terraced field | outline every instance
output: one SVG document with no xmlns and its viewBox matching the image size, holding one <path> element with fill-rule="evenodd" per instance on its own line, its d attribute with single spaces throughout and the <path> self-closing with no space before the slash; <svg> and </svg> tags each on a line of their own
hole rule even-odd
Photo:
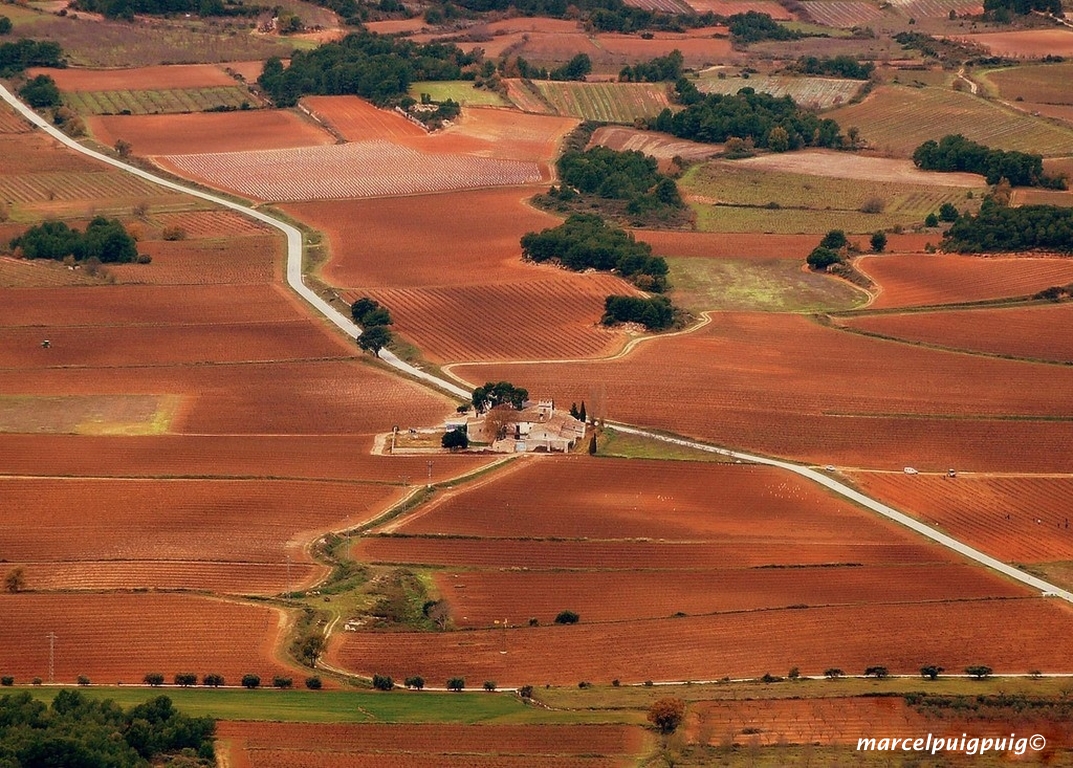
<svg viewBox="0 0 1073 768">
<path fill-rule="evenodd" d="M 805 18 L 823 26 L 845 29 L 866 25 L 879 19 L 883 14 L 874 5 L 856 0 L 809 0 L 801 4 L 801 13 Z"/>
<path fill-rule="evenodd" d="M 571 116 L 581 119 L 617 123 L 632 123 L 635 119 L 655 116 L 670 105 L 666 83 L 593 83 L 534 81 L 534 83 L 559 114 Z"/>
<path fill-rule="evenodd" d="M 796 103 L 818 109 L 829 109 L 847 102 L 854 97 L 863 85 L 863 81 L 831 78 L 751 75 L 748 79 L 737 77 L 719 78 L 720 69 L 712 69 L 701 73 L 696 85 L 703 93 L 735 94 L 742 88 L 751 88 L 760 93 L 765 93 L 777 97 L 790 96 Z"/>
<path fill-rule="evenodd" d="M 835 110 L 828 115 L 844 126 L 856 126 L 871 147 L 903 156 L 910 156 L 916 147 L 927 140 L 958 133 L 994 148 L 1037 153 L 1046 157 L 1073 155 L 1073 129 L 1057 126 L 965 93 L 937 88 L 911 88 L 893 85 L 882 85 L 861 103 Z"/>
</svg>

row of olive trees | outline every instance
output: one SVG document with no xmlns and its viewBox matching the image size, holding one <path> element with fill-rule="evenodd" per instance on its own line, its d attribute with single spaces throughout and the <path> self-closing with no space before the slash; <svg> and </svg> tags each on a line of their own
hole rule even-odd
<svg viewBox="0 0 1073 768">
<path fill-rule="evenodd" d="M 173 684 L 180 687 L 189 687 L 197 685 L 199 676 L 195 673 L 176 673 L 173 677 Z M 201 676 L 201 686 L 218 688 L 226 685 L 225 677 L 219 674 L 212 673 Z M 158 672 L 146 673 L 143 679 L 144 684 L 154 687 L 159 687 L 165 684 L 165 675 Z M 260 687 L 262 682 L 260 676 L 249 672 L 243 676 L 241 680 L 242 686 L 251 690 Z M 293 678 L 278 675 L 273 677 L 272 686 L 279 689 L 288 689 L 293 688 Z M 312 690 L 318 690 L 323 687 L 320 677 L 313 676 L 305 679 L 305 687 Z"/>
</svg>

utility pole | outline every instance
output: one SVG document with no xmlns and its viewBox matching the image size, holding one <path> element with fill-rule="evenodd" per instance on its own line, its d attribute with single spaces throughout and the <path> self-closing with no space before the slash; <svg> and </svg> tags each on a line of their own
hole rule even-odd
<svg viewBox="0 0 1073 768">
<path fill-rule="evenodd" d="M 288 594 L 293 592 L 291 577 L 291 558 L 288 552 L 286 555 L 286 574 Z"/>
<path fill-rule="evenodd" d="M 49 655 L 48 678 L 49 685 L 54 683 L 54 648 L 57 637 L 54 632 L 51 632 L 46 636 L 49 641 Z"/>
<path fill-rule="evenodd" d="M 430 459 L 427 463 L 428 473 L 427 488 L 431 488 L 432 483 L 431 481 L 432 475 L 433 463 Z"/>
</svg>

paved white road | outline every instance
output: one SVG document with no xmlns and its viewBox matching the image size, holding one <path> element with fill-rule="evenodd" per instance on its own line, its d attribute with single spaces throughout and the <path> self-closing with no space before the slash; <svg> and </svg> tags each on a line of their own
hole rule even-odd
<svg viewBox="0 0 1073 768">
<path fill-rule="evenodd" d="M 40 116 L 14 96 L 4 85 L 0 83 L 0 97 L 15 108 L 30 122 L 73 150 L 173 191 L 181 192 L 233 210 L 266 224 L 284 233 L 287 239 L 287 267 L 286 274 L 288 285 L 329 321 L 353 339 L 361 335 L 361 331 L 350 318 L 339 312 L 307 286 L 302 279 L 303 242 L 301 230 L 250 207 L 189 186 L 177 183 L 88 148 L 68 136 Z M 455 384 L 441 379 L 404 362 L 388 350 L 381 350 L 380 357 L 388 364 L 406 374 L 419 379 L 453 395 L 469 400 L 471 393 Z"/>
<path fill-rule="evenodd" d="M 805 466 L 715 447 L 682 438 L 673 438 L 626 425 L 608 422 L 617 430 L 695 449 L 716 453 L 744 461 L 777 467 L 789 471 L 826 487 L 838 494 L 898 523 L 964 556 L 1047 595 L 1073 603 L 1073 593 L 997 560 L 890 507 L 862 494 L 828 475 Z M 62 133 L 20 101 L 0 83 L 0 96 L 15 108 L 28 120 L 71 149 L 171 190 L 182 192 L 230 209 L 262 222 L 283 232 L 287 238 L 287 282 L 292 289 L 332 323 L 355 340 L 361 332 L 351 319 L 339 312 L 305 285 L 302 278 L 303 240 L 299 229 L 252 208 L 203 191 L 174 182 L 90 149 Z M 441 379 L 404 362 L 388 351 L 383 349 L 380 357 L 394 368 L 467 401 L 471 393 L 454 383 Z"/>
</svg>

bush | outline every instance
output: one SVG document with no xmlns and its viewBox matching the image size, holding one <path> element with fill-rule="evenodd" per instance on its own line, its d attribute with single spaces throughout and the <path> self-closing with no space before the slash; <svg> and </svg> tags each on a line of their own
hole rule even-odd
<svg viewBox="0 0 1073 768">
<path fill-rule="evenodd" d="M 876 195 L 867 199 L 861 206 L 860 211 L 867 214 L 877 214 L 882 213 L 885 208 L 885 201 Z"/>
<path fill-rule="evenodd" d="M 569 610 L 562 610 L 556 617 L 554 621 L 557 624 L 575 624 L 579 622 L 580 618 L 577 613 Z"/>
<path fill-rule="evenodd" d="M 0 34 L 7 34 L 11 32 L 12 28 L 12 23 L 9 17 L 5 16 L 0 16 Z"/>
<path fill-rule="evenodd" d="M 465 686 L 465 682 L 464 678 L 458 677 L 454 677 L 447 680 L 446 687 L 450 691 L 457 692 L 463 690 Z"/>
<path fill-rule="evenodd" d="M 320 690 L 323 684 L 320 677 L 316 676 L 312 676 L 305 679 L 305 687 L 310 690 Z"/>
<path fill-rule="evenodd" d="M 920 668 L 920 673 L 923 678 L 932 680 L 936 680 L 940 674 L 944 671 L 944 667 L 933 665 L 927 665 Z"/>
<path fill-rule="evenodd" d="M 843 261 L 842 257 L 837 251 L 821 246 L 812 250 L 806 259 L 806 262 L 811 269 L 818 271 L 822 271 L 833 265 Z"/>
<path fill-rule="evenodd" d="M 86 686 L 90 686 L 91 684 L 90 678 L 84 675 L 79 675 L 77 678 L 77 684 L 84 687 Z"/>
<path fill-rule="evenodd" d="M 391 691 L 394 687 L 394 681 L 390 676 L 374 674 L 372 678 L 372 685 L 374 689 L 382 691 Z"/>
<path fill-rule="evenodd" d="M 181 227 L 173 226 L 171 227 L 165 227 L 162 232 L 162 238 L 166 241 L 178 241 L 185 240 L 187 232 Z"/>
<path fill-rule="evenodd" d="M 273 687 L 280 689 L 289 689 L 293 687 L 293 679 L 289 677 L 275 676 L 273 679 Z"/>
<path fill-rule="evenodd" d="M 189 687 L 197 684 L 197 675 L 194 673 L 178 673 L 174 675 L 174 684 L 181 687 Z"/>
<path fill-rule="evenodd" d="M 421 690 L 424 688 L 425 682 L 424 678 L 420 676 L 412 676 L 405 679 L 404 684 L 406 688 L 417 690 Z"/>
<path fill-rule="evenodd" d="M 578 684 L 578 688 L 584 690 L 592 687 L 592 683 L 587 681 L 580 681 Z"/>
<path fill-rule="evenodd" d="M 652 704 L 648 711 L 647 718 L 657 729 L 662 734 L 672 734 L 679 726 L 685 717 L 685 703 L 681 698 L 666 697 L 658 700 Z"/>
<path fill-rule="evenodd" d="M 878 679 L 886 679 L 889 675 L 889 670 L 884 666 L 871 666 L 865 669 L 864 675 L 867 677 L 873 676 Z"/>
<path fill-rule="evenodd" d="M 518 690 L 519 696 L 523 699 L 531 699 L 533 694 L 533 685 L 522 685 Z"/>
<path fill-rule="evenodd" d="M 933 228 L 938 226 L 939 222 L 938 218 L 935 213 L 929 213 L 926 217 L 924 222 L 925 227 Z"/>
<path fill-rule="evenodd" d="M 14 685 L 14 676 L 0 676 L 0 686 L 9 687 Z"/>
<path fill-rule="evenodd" d="M 19 95 L 32 107 L 36 109 L 59 106 L 61 102 L 60 93 L 55 81 L 48 75 L 38 75 L 25 83 L 18 91 Z"/>
<path fill-rule="evenodd" d="M 886 248 L 888 240 L 887 235 L 881 231 L 877 231 L 871 235 L 870 242 L 872 251 L 876 253 L 882 253 Z"/>
<path fill-rule="evenodd" d="M 975 665 L 966 668 L 965 671 L 966 674 L 979 680 L 982 680 L 990 677 L 993 671 L 991 667 L 983 665 Z"/>
<path fill-rule="evenodd" d="M 261 685 L 261 680 L 259 676 L 255 674 L 247 674 L 242 677 L 241 684 L 246 688 L 252 690 L 257 688 Z"/>
<path fill-rule="evenodd" d="M 829 668 L 824 672 L 824 676 L 828 679 L 832 680 L 840 678 L 844 676 L 843 670 L 839 668 Z"/>
<path fill-rule="evenodd" d="M 223 676 L 219 674 L 211 673 L 203 676 L 202 681 L 202 686 L 218 688 L 225 685 L 225 680 Z"/>
<path fill-rule="evenodd" d="M 494 692 L 497 688 L 497 683 L 494 681 L 488 680 L 483 682 L 483 689 L 488 692 Z"/>
</svg>

